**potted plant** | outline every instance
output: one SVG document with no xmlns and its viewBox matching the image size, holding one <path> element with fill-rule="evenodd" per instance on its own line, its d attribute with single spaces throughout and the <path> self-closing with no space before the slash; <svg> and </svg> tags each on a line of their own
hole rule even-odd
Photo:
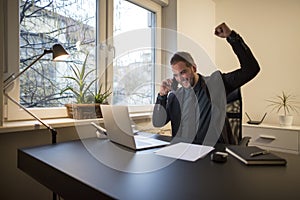
<svg viewBox="0 0 300 200">
<path fill-rule="evenodd" d="M 66 86 L 61 92 L 61 96 L 64 93 L 71 92 L 76 99 L 76 103 L 69 103 L 65 105 L 67 109 L 68 117 L 76 119 L 100 118 L 102 117 L 101 109 L 100 108 L 100 104 L 104 104 L 107 103 L 107 99 L 111 93 L 110 89 L 104 91 L 101 84 L 97 92 L 92 92 L 91 89 L 92 85 L 97 81 L 97 78 L 89 79 L 91 74 L 95 71 L 95 69 L 87 70 L 86 66 L 87 62 L 88 54 L 87 54 L 82 66 L 78 67 L 74 62 L 71 67 L 73 74 L 72 76 L 64 76 L 64 78 L 71 80 L 74 84 Z"/>
<path fill-rule="evenodd" d="M 106 90 L 103 91 L 101 83 L 98 90 L 95 94 L 93 94 L 88 96 L 87 98 L 87 102 L 92 102 L 100 104 L 107 104 L 107 100 L 109 96 L 110 96 L 112 92 L 111 93 L 110 88 Z"/>
<path fill-rule="evenodd" d="M 283 111 L 283 113 L 279 115 L 279 121 L 280 125 L 285 126 L 291 126 L 293 121 L 293 115 L 290 114 L 293 112 L 297 112 L 297 111 L 299 108 L 298 104 L 299 102 L 294 99 L 296 99 L 295 96 L 294 96 L 290 94 L 286 94 L 283 90 L 281 95 L 277 95 L 272 99 L 266 101 L 270 102 L 269 107 L 273 107 L 271 111 L 275 111 L 274 110 L 278 113 L 280 113 L 280 111 Z"/>
</svg>

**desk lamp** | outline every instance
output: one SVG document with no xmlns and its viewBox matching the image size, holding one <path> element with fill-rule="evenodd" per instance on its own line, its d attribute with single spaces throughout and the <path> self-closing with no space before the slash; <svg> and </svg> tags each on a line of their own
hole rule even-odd
<svg viewBox="0 0 300 200">
<path fill-rule="evenodd" d="M 15 104 L 21 108 L 30 115 L 38 121 L 43 125 L 51 132 L 52 136 L 52 144 L 56 143 L 56 139 L 57 131 L 52 127 L 48 124 L 40 119 L 40 118 L 33 113 L 29 111 L 29 110 L 14 99 L 7 94 L 7 91 L 8 87 L 12 85 L 14 81 L 32 66 L 40 59 L 45 55 L 48 54 L 52 53 L 53 55 L 53 61 L 62 61 L 68 57 L 68 54 L 62 45 L 58 44 L 54 44 L 51 49 L 45 49 L 44 52 L 29 65 L 16 75 L 14 73 L 7 78 L 4 82 L 3 91 L 4 96 L 5 96 Z"/>
</svg>

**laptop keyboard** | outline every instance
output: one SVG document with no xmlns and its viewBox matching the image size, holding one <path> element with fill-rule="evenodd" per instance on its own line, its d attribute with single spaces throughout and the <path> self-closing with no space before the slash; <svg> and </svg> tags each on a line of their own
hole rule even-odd
<svg viewBox="0 0 300 200">
<path fill-rule="evenodd" d="M 151 137 L 155 134 L 153 133 L 145 132 L 141 131 L 137 131 L 136 130 L 135 135 L 138 135 L 146 137 Z"/>
</svg>

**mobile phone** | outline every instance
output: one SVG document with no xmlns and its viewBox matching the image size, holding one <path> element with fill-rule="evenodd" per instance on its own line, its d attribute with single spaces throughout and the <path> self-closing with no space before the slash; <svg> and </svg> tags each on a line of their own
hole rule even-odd
<svg viewBox="0 0 300 200">
<path fill-rule="evenodd" d="M 172 91 L 176 91 L 178 88 L 178 83 L 175 78 L 174 76 L 172 80 L 171 89 Z"/>
</svg>

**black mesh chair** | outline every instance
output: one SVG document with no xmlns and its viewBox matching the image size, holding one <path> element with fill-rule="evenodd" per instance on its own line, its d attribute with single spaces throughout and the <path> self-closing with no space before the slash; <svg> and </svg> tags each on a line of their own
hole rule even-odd
<svg viewBox="0 0 300 200">
<path fill-rule="evenodd" d="M 227 110 L 226 112 L 227 116 L 231 129 L 232 134 L 232 138 L 230 139 L 231 143 L 231 144 L 247 146 L 249 142 L 250 138 L 251 137 L 242 137 L 242 99 L 240 87 L 232 92 L 227 96 Z"/>
</svg>

